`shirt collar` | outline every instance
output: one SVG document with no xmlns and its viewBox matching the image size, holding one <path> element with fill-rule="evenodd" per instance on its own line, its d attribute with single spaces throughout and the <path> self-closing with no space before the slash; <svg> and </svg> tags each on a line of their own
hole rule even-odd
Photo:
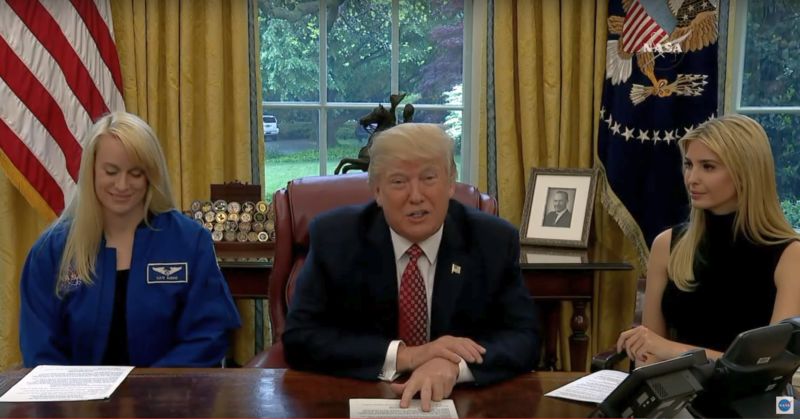
<svg viewBox="0 0 800 419">
<path fill-rule="evenodd" d="M 431 264 L 435 264 L 443 233 L 443 224 L 434 234 L 421 242 L 417 243 Z M 394 252 L 396 262 L 399 262 L 400 259 L 414 243 L 405 238 L 396 232 L 390 227 L 390 231 Z"/>
</svg>

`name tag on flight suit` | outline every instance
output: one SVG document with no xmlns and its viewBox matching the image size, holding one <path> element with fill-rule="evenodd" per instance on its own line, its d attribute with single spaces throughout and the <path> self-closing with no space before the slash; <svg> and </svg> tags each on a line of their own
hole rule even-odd
<svg viewBox="0 0 800 419">
<path fill-rule="evenodd" d="M 184 262 L 185 263 L 151 263 L 147 265 L 147 284 L 153 284 L 188 283 L 188 264 Z"/>
</svg>

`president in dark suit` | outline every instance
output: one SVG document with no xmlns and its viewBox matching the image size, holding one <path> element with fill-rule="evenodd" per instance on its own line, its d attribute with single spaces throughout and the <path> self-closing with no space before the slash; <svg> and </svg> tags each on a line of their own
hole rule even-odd
<svg viewBox="0 0 800 419">
<path fill-rule="evenodd" d="M 299 276 L 289 309 L 283 339 L 288 363 L 294 368 L 371 380 L 393 380 L 400 374 L 411 374 L 405 384 L 392 384 L 404 407 L 419 392 L 424 410 L 430 410 L 430 402 L 448 397 L 457 382 L 492 383 L 532 370 L 539 359 L 540 334 L 535 306 L 522 282 L 519 264 L 519 237 L 516 228 L 502 219 L 466 207 L 451 199 L 455 190 L 456 171 L 453 156 L 453 142 L 439 125 L 404 123 L 377 135 L 372 145 L 369 179 L 376 201 L 366 205 L 340 208 L 319 216 L 310 224 L 310 252 Z"/>
<path fill-rule="evenodd" d="M 571 211 L 567 210 L 568 196 L 567 192 L 559 190 L 554 193 L 553 204 L 553 211 L 551 211 L 546 214 L 542 225 L 550 227 L 570 227 L 571 223 Z"/>
</svg>

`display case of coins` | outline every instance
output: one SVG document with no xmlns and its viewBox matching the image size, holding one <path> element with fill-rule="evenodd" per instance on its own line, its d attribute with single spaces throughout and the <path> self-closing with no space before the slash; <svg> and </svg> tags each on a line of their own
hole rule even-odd
<svg viewBox="0 0 800 419">
<path fill-rule="evenodd" d="M 261 186 L 235 182 L 210 185 L 210 200 L 193 200 L 185 213 L 202 225 L 211 233 L 218 259 L 232 260 L 273 258 L 275 232 L 274 223 L 274 212 L 269 204 L 262 200 Z"/>
</svg>

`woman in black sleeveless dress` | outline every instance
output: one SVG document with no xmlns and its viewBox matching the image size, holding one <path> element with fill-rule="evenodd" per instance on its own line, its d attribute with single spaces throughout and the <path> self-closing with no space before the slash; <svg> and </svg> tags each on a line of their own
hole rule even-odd
<svg viewBox="0 0 800 419">
<path fill-rule="evenodd" d="M 617 341 L 617 350 L 624 350 L 639 364 L 648 364 L 675 357 L 693 348 L 704 348 L 709 358 L 718 358 L 740 332 L 800 315 L 800 238 L 786 220 L 780 207 L 776 188 L 774 164 L 766 132 L 756 121 L 741 115 L 728 115 L 705 122 L 678 141 L 684 158 L 684 180 L 692 205 L 688 222 L 659 234 L 653 243 L 647 269 L 647 281 L 642 325 L 622 333 Z"/>
</svg>

